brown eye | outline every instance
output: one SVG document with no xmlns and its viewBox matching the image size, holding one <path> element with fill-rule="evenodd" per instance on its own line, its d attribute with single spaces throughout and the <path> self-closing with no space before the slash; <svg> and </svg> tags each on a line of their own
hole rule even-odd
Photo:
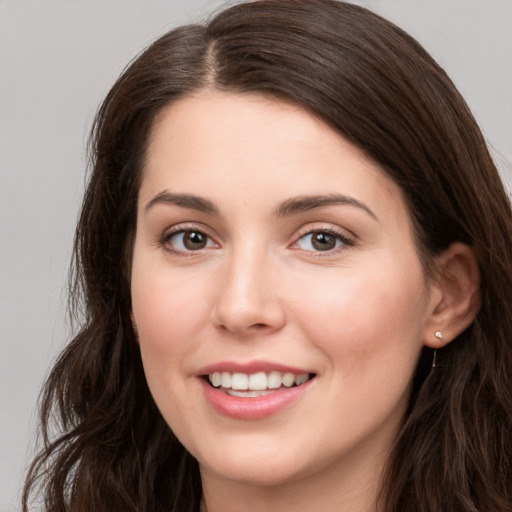
<svg viewBox="0 0 512 512">
<path fill-rule="evenodd" d="M 183 243 L 186 248 L 190 250 L 196 250 L 201 249 L 205 247 L 208 239 L 207 236 L 200 232 L 194 231 L 189 231 L 184 233 L 183 239 Z"/>
<path fill-rule="evenodd" d="M 203 232 L 196 230 L 184 230 L 182 231 L 176 232 L 167 238 L 167 243 L 171 245 L 173 250 L 184 252 L 196 251 L 211 247 L 215 245 L 211 239 Z"/>
<path fill-rule="evenodd" d="M 302 236 L 297 243 L 297 247 L 305 251 L 322 252 L 330 251 L 338 248 L 345 244 L 349 244 L 349 241 L 345 237 L 340 234 L 327 231 L 313 231 Z"/>
<path fill-rule="evenodd" d="M 336 241 L 335 237 L 327 233 L 319 232 L 321 233 L 313 233 L 311 241 L 312 245 L 316 250 L 323 251 L 334 249 L 336 246 Z"/>
</svg>

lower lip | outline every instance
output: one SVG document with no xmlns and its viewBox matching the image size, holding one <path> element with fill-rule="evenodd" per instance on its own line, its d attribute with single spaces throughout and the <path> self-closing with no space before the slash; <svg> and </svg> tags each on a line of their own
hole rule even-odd
<svg viewBox="0 0 512 512">
<path fill-rule="evenodd" d="M 278 413 L 290 405 L 304 395 L 309 388 L 313 378 L 302 385 L 290 388 L 281 388 L 271 392 L 265 396 L 247 398 L 234 396 L 229 395 L 210 385 L 205 381 L 201 379 L 204 392 L 208 401 L 216 411 L 223 415 L 234 419 L 247 420 L 255 420 L 265 418 Z"/>
</svg>

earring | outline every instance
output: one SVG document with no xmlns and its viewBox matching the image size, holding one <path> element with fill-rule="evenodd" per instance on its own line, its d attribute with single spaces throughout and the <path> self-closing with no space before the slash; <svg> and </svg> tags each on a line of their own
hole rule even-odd
<svg viewBox="0 0 512 512">
<path fill-rule="evenodd" d="M 437 351 L 435 348 L 433 355 L 432 365 L 432 369 L 434 369 L 437 365 Z M 436 331 L 434 334 L 434 335 L 439 341 L 443 340 L 443 335 L 441 331 Z"/>
<path fill-rule="evenodd" d="M 434 350 L 433 354 L 432 367 L 432 371 L 437 365 L 437 350 Z"/>
</svg>

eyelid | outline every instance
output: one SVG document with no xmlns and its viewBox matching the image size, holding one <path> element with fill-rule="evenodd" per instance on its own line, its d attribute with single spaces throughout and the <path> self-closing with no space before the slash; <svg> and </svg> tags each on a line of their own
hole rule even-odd
<svg viewBox="0 0 512 512">
<path fill-rule="evenodd" d="M 356 236 L 348 230 L 333 226 L 334 225 L 321 225 L 313 226 L 309 224 L 298 231 L 294 238 L 294 242 L 288 247 L 291 249 L 301 251 L 315 257 L 327 257 L 354 246 L 356 243 Z M 315 233 L 326 233 L 334 236 L 342 241 L 342 246 L 334 249 L 323 251 L 310 251 L 302 249 L 297 246 L 299 240 L 308 235 L 314 234 Z"/>
<path fill-rule="evenodd" d="M 189 256 L 201 253 L 204 250 L 209 250 L 213 247 L 206 247 L 202 249 L 185 251 L 178 249 L 169 247 L 169 240 L 177 234 L 189 231 L 194 231 L 202 233 L 218 247 L 220 246 L 215 237 L 211 234 L 211 230 L 199 223 L 181 223 L 169 227 L 163 231 L 157 242 L 158 245 L 171 253 L 182 256 Z"/>
<path fill-rule="evenodd" d="M 300 229 L 294 236 L 294 241 L 287 247 L 293 250 L 301 251 L 315 257 L 327 257 L 347 249 L 356 245 L 356 235 L 351 232 L 347 229 L 325 224 L 317 225 L 308 224 Z M 169 247 L 168 243 L 171 237 L 179 233 L 190 231 L 197 231 L 207 236 L 219 249 L 220 245 L 216 236 L 211 233 L 211 229 L 197 222 L 186 222 L 171 226 L 164 230 L 157 240 L 157 244 L 172 253 L 182 256 L 190 256 L 197 255 L 206 249 L 211 250 L 213 247 L 206 247 L 202 249 L 185 251 Z M 336 248 L 324 251 L 311 251 L 302 249 L 297 246 L 300 239 L 308 235 L 321 232 L 327 233 L 342 241 L 342 246 Z"/>
</svg>

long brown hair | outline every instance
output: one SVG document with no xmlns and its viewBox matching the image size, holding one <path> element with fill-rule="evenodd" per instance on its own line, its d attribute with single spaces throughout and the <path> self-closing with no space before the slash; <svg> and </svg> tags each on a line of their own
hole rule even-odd
<svg viewBox="0 0 512 512">
<path fill-rule="evenodd" d="M 30 468 L 23 495 L 23 510 L 28 511 L 30 496 L 38 491 L 47 511 L 102 511 L 145 512 L 198 510 L 201 488 L 198 465 L 168 428 L 153 402 L 144 377 L 139 350 L 130 320 L 130 262 L 138 190 L 149 132 L 156 115 L 168 104 L 201 88 L 241 92 L 255 92 L 292 101 L 316 115 L 373 159 L 404 193 L 414 225 L 418 248 L 427 273 L 432 270 L 433 257 L 456 240 L 474 248 L 480 266 L 482 306 L 474 324 L 437 354 L 438 366 L 430 372 L 431 353 L 426 348 L 419 361 L 409 408 L 386 471 L 382 492 L 386 512 L 511 512 L 512 503 L 512 217 L 510 203 L 476 122 L 449 78 L 416 41 L 395 26 L 363 8 L 334 0 L 262 0 L 232 6 L 204 25 L 185 26 L 165 34 L 133 61 L 118 79 L 98 111 L 91 136 L 92 170 L 76 233 L 71 291 L 73 311 L 83 320 L 77 334 L 59 358 L 45 384 L 41 402 L 41 417 L 44 446 Z"/>
</svg>

